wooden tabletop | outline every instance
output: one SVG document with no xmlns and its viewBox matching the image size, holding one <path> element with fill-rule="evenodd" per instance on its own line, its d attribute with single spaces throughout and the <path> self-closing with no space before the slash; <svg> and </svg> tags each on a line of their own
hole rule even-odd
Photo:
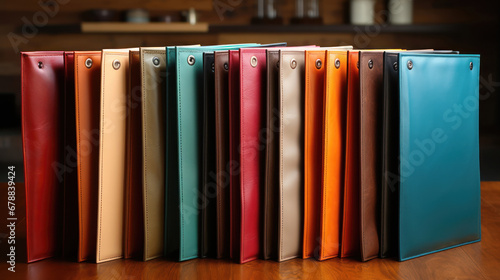
<svg viewBox="0 0 500 280">
<path fill-rule="evenodd" d="M 420 279 L 500 279 L 500 182 L 482 182 L 481 186 L 482 228 L 482 241 L 403 262 L 398 262 L 392 259 L 375 259 L 364 263 L 351 258 L 343 259 L 337 258 L 323 261 L 295 259 L 280 263 L 273 261 L 266 261 L 258 260 L 242 265 L 234 263 L 228 260 L 198 259 L 182 262 L 177 262 L 164 259 L 159 259 L 146 262 L 131 260 L 118 260 L 100 264 L 71 262 L 57 259 L 51 259 L 29 264 L 17 264 L 15 273 L 8 272 L 6 264 L 3 260 L 0 266 L 0 279 L 260 279 Z M 3 249 L 1 253 L 2 258 L 6 254 Z M 3 226 L 0 232 L 5 231 Z"/>
</svg>

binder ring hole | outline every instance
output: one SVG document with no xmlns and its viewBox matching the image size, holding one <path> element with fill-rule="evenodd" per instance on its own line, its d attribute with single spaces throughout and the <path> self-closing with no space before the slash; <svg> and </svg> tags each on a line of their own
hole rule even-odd
<svg viewBox="0 0 500 280">
<path fill-rule="evenodd" d="M 119 60 L 115 59 L 112 63 L 113 68 L 116 70 L 118 70 L 120 68 L 121 64 Z"/>
<path fill-rule="evenodd" d="M 226 72 L 229 68 L 227 61 L 225 64 L 224 62 L 224 70 L 226 70 Z"/>
<path fill-rule="evenodd" d="M 470 70 L 473 70 L 473 62 L 470 62 Z"/>
<path fill-rule="evenodd" d="M 251 62 L 251 66 L 255 68 L 257 65 L 258 61 L 256 56 L 252 56 L 251 59 L 250 64 Z"/>
<path fill-rule="evenodd" d="M 411 70 L 413 69 L 413 64 L 412 60 L 408 60 L 407 65 L 408 69 Z"/>
<path fill-rule="evenodd" d="M 159 66 L 160 64 L 160 59 L 157 57 L 153 57 L 152 60 L 154 66 Z"/>
<path fill-rule="evenodd" d="M 360 65 L 359 59 L 357 62 L 357 66 L 356 64 L 358 70 Z"/>
<path fill-rule="evenodd" d="M 195 64 L 195 57 L 193 55 L 189 55 L 187 59 L 188 64 L 192 66 L 193 65 Z"/>
<path fill-rule="evenodd" d="M 211 71 L 214 72 L 215 72 L 215 65 L 213 61 L 211 64 Z"/>
<path fill-rule="evenodd" d="M 394 62 L 393 65 L 393 67 L 394 71 L 398 71 L 398 62 Z"/>
<path fill-rule="evenodd" d="M 340 67 L 340 61 L 337 57 L 335 61 L 335 66 L 338 70 Z"/>
<path fill-rule="evenodd" d="M 372 69 L 373 67 L 373 62 L 371 59 L 368 61 L 368 65 L 369 69 Z"/>
<path fill-rule="evenodd" d="M 87 58 L 85 61 L 85 65 L 87 68 L 91 68 L 93 64 L 93 62 L 91 58 Z"/>
<path fill-rule="evenodd" d="M 293 70 L 294 69 L 297 67 L 297 61 L 293 58 L 292 60 L 291 58 L 290 65 Z"/>
<path fill-rule="evenodd" d="M 39 61 L 38 64 L 38 68 L 41 69 L 43 68 L 43 62 Z"/>
<path fill-rule="evenodd" d="M 279 63 L 280 65 L 279 59 L 276 63 L 276 68 L 280 69 L 279 68 Z"/>
<path fill-rule="evenodd" d="M 321 69 L 322 65 L 322 63 L 320 59 L 317 59 L 316 62 L 316 67 L 317 69 Z"/>
</svg>

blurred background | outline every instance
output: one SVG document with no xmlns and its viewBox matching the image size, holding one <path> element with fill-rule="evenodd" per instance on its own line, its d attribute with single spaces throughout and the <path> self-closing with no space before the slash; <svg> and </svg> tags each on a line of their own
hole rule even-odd
<svg viewBox="0 0 500 280">
<path fill-rule="evenodd" d="M 484 0 L 339 0 L 165 0 L 34 0 L 2 1 L 0 12 L 0 128 L 0 170 L 6 170 L 7 165 L 17 165 L 17 180 L 21 180 L 22 155 L 20 125 L 20 51 L 51 50 L 99 50 L 103 48 L 112 48 L 193 44 L 212 44 L 250 42 L 268 43 L 285 41 L 290 45 L 307 45 L 314 44 L 323 46 L 352 45 L 356 48 L 446 49 L 481 54 L 480 125 L 481 159 L 482 180 L 500 180 L 500 60 L 499 56 L 500 28 L 500 2 Z M 2 177 L 8 172 L 0 172 Z"/>
</svg>

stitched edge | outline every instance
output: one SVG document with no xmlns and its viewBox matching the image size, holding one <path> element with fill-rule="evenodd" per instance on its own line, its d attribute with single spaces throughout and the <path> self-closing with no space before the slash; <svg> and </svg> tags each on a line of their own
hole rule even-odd
<svg viewBox="0 0 500 280">
<path fill-rule="evenodd" d="M 95 261 L 98 262 L 120 258 L 122 257 L 122 255 L 109 257 L 101 260 L 101 251 L 102 213 L 102 204 L 103 176 L 103 162 L 104 130 L 103 131 L 104 113 L 105 109 L 104 104 L 105 96 L 103 95 L 105 87 L 105 71 L 106 63 L 105 56 L 109 55 L 123 57 L 125 56 L 128 57 L 128 53 L 126 54 L 122 53 L 106 52 L 102 51 L 101 68 L 102 77 L 101 82 L 101 116 L 100 139 L 100 163 L 99 186 L 99 195 L 100 199 L 99 208 L 99 214 L 98 221 L 99 219 L 98 232 L 98 259 Z"/>
<path fill-rule="evenodd" d="M 328 158 L 328 122 L 329 118 L 328 118 L 330 106 L 328 106 L 330 101 L 329 98 L 330 88 L 331 84 L 328 81 L 328 72 L 330 65 L 327 63 L 325 63 L 326 67 L 325 75 L 326 75 L 325 81 L 324 103 L 323 108 L 324 116 L 323 114 L 324 119 L 323 140 L 324 138 L 323 155 L 324 163 L 323 161 L 322 188 L 322 193 L 324 193 L 322 202 L 321 206 L 322 210 L 322 215 L 323 221 L 320 222 L 320 226 L 322 227 L 322 234 L 323 236 L 319 239 L 324 243 L 320 245 L 320 258 L 326 258 L 325 253 L 325 248 L 323 247 L 326 242 L 325 228 L 324 224 L 326 220 L 326 216 L 325 204 L 327 200 L 327 196 L 328 192 L 326 189 L 328 172 L 327 174 Z M 329 61 L 328 60 L 329 54 L 325 54 L 325 62 Z"/>
<path fill-rule="evenodd" d="M 80 201 L 78 202 L 80 210 L 79 215 L 79 246 L 78 244 L 79 250 L 80 261 L 84 261 L 86 258 L 82 255 L 83 231 L 83 227 L 82 218 L 83 208 L 82 204 L 83 200 L 82 177 L 82 160 L 80 155 L 79 157 L 79 152 L 81 149 L 81 132 L 79 104 L 80 98 L 79 89 L 79 71 L 75 71 L 75 91 L 76 97 L 75 104 L 78 104 L 75 108 L 77 131 L 77 150 L 78 182 L 78 188 L 80 196 Z M 75 70 L 78 70 L 78 63 L 80 55 L 76 53 L 74 55 Z"/>
<path fill-rule="evenodd" d="M 308 232 L 307 228 L 309 228 L 308 210 L 309 204 L 307 203 L 309 198 L 308 193 L 307 186 L 309 170 L 309 164 L 304 164 L 305 168 L 304 169 L 304 211 L 303 248 L 303 258 L 308 258 L 312 256 L 309 252 L 308 241 Z M 307 136 L 309 133 L 307 117 L 309 115 L 308 108 L 308 96 L 309 88 L 306 86 L 310 84 L 310 76 L 309 65 L 308 61 L 312 55 L 309 51 L 305 51 L 306 58 L 305 61 L 305 76 L 306 82 L 305 93 L 304 126 L 304 132 L 305 136 L 304 139 L 304 151 L 309 151 L 308 150 L 308 137 Z M 307 163 L 309 160 L 309 152 L 304 152 L 304 161 Z"/>
<path fill-rule="evenodd" d="M 284 71 L 283 71 L 285 52 L 280 50 L 280 96 L 279 94 L 280 100 L 279 102 L 280 106 L 280 116 L 281 114 L 280 123 L 280 159 L 279 157 L 280 163 L 280 178 L 279 182 L 280 200 L 281 198 L 280 207 L 280 220 L 281 218 L 280 227 L 279 237 L 280 247 L 280 254 L 279 259 L 281 259 L 283 255 L 283 224 L 284 224 L 283 219 L 283 177 L 283 118 L 283 114 L 284 84 Z"/>
</svg>

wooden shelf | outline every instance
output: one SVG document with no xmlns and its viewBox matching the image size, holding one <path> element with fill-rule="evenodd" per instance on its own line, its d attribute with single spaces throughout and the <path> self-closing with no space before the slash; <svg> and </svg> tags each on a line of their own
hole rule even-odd
<svg viewBox="0 0 500 280">
<path fill-rule="evenodd" d="M 352 25 L 348 24 L 332 25 L 208 25 L 208 23 L 199 23 L 192 25 L 183 22 L 169 23 L 160 23 L 158 22 L 146 23 L 104 22 L 84 22 L 80 24 L 66 25 L 49 25 L 40 29 L 41 32 L 58 34 L 63 33 L 208 33 L 314 33 L 348 33 L 352 34 L 363 33 L 396 33 L 419 34 L 454 34 L 478 30 L 473 25 L 455 24 L 444 25 L 426 24 L 404 25 Z"/>
<path fill-rule="evenodd" d="M 202 33 L 210 31 L 208 23 L 201 23 L 191 24 L 182 22 L 168 23 L 157 22 L 145 23 L 110 22 L 81 22 L 80 28 L 82 33 Z"/>
</svg>

